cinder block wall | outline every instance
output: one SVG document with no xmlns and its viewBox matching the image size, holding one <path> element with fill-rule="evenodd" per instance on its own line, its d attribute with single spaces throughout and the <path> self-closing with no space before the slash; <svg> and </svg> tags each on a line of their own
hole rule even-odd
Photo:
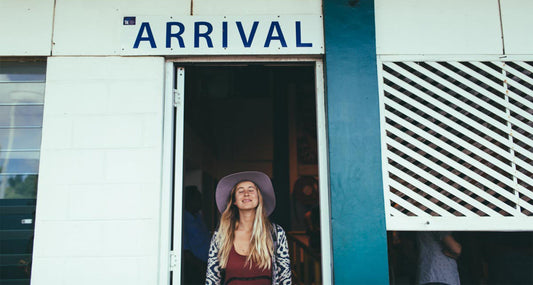
<svg viewBox="0 0 533 285">
<path fill-rule="evenodd" d="M 164 58 L 78 57 L 51 57 L 48 61 L 42 144 L 35 233 L 32 284 L 117 284 L 118 279 L 123 284 L 158 284 L 159 239 L 159 208 L 161 197 L 161 168 L 164 67 Z"/>
</svg>

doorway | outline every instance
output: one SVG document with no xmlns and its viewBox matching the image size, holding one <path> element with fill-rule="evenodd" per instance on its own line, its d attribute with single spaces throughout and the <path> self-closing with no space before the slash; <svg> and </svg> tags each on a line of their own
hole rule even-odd
<svg viewBox="0 0 533 285">
<path fill-rule="evenodd" d="M 324 251 L 321 240 L 325 236 L 329 245 L 329 217 L 326 226 L 321 227 L 321 220 L 329 216 L 329 203 L 320 197 L 328 197 L 327 187 L 321 188 L 323 176 L 319 166 L 319 141 L 317 127 L 317 103 L 316 64 L 312 63 L 283 63 L 181 64 L 178 73 L 183 71 L 183 78 L 178 78 L 177 91 L 183 105 L 182 123 L 183 143 L 181 157 L 176 159 L 175 164 L 181 164 L 182 181 L 175 180 L 174 195 L 181 196 L 174 200 L 183 201 L 182 207 L 174 207 L 174 211 L 183 211 L 181 216 L 174 214 L 174 241 L 180 238 L 182 252 L 179 273 L 180 278 L 173 277 L 174 282 L 179 281 L 183 284 L 197 284 L 194 277 L 206 272 L 202 264 L 206 257 L 199 238 L 191 245 L 186 237 L 188 223 L 184 218 L 192 197 L 197 213 L 201 213 L 201 222 L 209 235 L 215 231 L 218 224 L 219 214 L 215 204 L 214 194 L 217 180 L 231 173 L 249 170 L 262 171 L 271 177 L 276 193 L 276 208 L 270 220 L 282 226 L 288 235 L 295 284 L 322 284 L 322 264 L 324 259 L 328 265 L 330 258 L 323 258 L 324 252 L 330 255 L 329 247 Z M 180 127 L 180 120 L 176 120 L 176 128 Z M 172 246 L 176 252 L 177 242 Z"/>
</svg>

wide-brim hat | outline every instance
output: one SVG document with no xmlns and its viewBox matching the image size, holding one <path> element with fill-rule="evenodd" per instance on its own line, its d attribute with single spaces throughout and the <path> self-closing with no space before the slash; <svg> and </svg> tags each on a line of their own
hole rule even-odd
<svg viewBox="0 0 533 285">
<path fill-rule="evenodd" d="M 268 216 L 270 216 L 275 209 L 276 201 L 275 195 L 272 183 L 269 177 L 264 173 L 257 171 L 247 171 L 236 173 L 223 177 L 218 183 L 216 189 L 216 201 L 219 212 L 223 213 L 226 208 L 227 204 L 230 199 L 231 191 L 234 186 L 240 182 L 247 181 L 254 182 L 260 189 L 263 200 L 263 206 Z"/>
</svg>

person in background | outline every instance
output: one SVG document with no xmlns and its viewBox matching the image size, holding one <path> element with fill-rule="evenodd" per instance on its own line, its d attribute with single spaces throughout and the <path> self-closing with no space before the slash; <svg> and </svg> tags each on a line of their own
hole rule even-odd
<svg viewBox="0 0 533 285">
<path fill-rule="evenodd" d="M 418 278 L 418 284 L 439 285 L 443 284 L 452 285 L 460 285 L 460 281 L 456 259 L 460 256 L 462 248 L 460 244 L 454 239 L 450 232 L 417 232 L 417 240 L 419 251 Z"/>
<path fill-rule="evenodd" d="M 246 284 L 263 285 L 282 284 L 291 285 L 292 281 L 288 243 L 283 229 L 278 225 L 271 223 L 268 218 L 274 210 L 276 202 L 274 191 L 270 178 L 265 173 L 254 171 L 247 171 L 228 175 L 220 180 L 216 189 L 216 200 L 218 209 L 222 213 L 218 229 L 213 236 L 210 247 L 206 277 L 206 284 L 228 284 L 233 285 Z"/>
<path fill-rule="evenodd" d="M 294 230 L 306 230 L 308 225 L 306 219 L 305 215 L 310 211 L 318 207 L 319 203 L 319 198 L 318 181 L 315 177 L 311 176 L 300 176 L 295 182 L 293 188 L 291 200 L 292 200 L 291 214 L 292 228 Z"/>
<path fill-rule="evenodd" d="M 184 200 L 183 223 L 183 235 L 182 239 L 183 245 L 183 267 L 182 280 L 183 284 L 202 284 L 205 280 L 205 271 L 207 263 L 209 244 L 211 237 L 204 222 L 201 212 L 202 204 L 202 195 L 196 186 L 185 186 Z"/>
<path fill-rule="evenodd" d="M 320 253 L 320 216 L 319 207 L 315 206 L 305 214 L 306 228 L 306 232 L 309 237 L 309 245 L 311 249 L 319 253 Z"/>
</svg>

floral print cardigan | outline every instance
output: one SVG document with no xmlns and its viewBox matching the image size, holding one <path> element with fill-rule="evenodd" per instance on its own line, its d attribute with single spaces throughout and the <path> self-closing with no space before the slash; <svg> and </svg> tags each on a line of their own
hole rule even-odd
<svg viewBox="0 0 533 285">
<path fill-rule="evenodd" d="M 276 224 L 273 224 L 273 229 L 272 233 L 273 237 L 275 252 L 273 259 L 272 272 L 273 272 L 272 281 L 273 285 L 292 285 L 291 272 L 289 250 L 286 235 L 282 227 Z M 211 240 L 210 248 L 209 250 L 206 277 L 206 285 L 222 285 L 224 281 L 223 278 L 223 269 L 221 269 L 219 265 L 218 254 L 219 249 L 216 241 L 218 232 L 215 232 Z"/>
</svg>

